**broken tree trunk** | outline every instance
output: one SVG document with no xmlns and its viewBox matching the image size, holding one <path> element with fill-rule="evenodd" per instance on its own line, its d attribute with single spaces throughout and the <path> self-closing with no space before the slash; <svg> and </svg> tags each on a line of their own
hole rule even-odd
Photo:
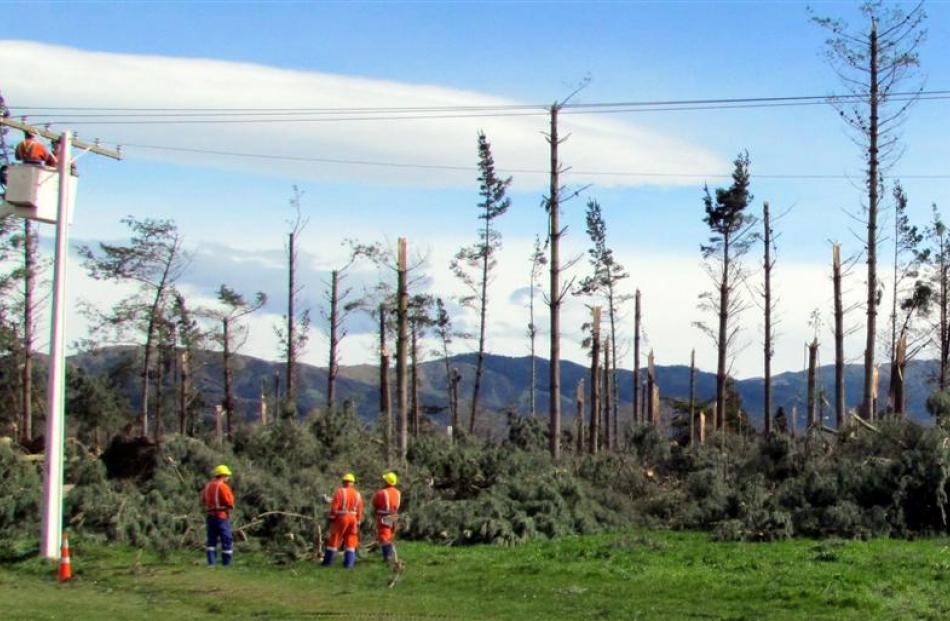
<svg viewBox="0 0 950 621">
<path fill-rule="evenodd" d="M 834 300 L 834 329 L 835 351 L 835 406 L 836 428 L 840 429 L 844 427 L 846 414 L 845 387 L 844 328 L 844 311 L 842 297 L 842 277 L 840 253 L 840 245 L 833 244 L 833 278 Z"/>
<path fill-rule="evenodd" d="M 645 422 L 655 425 L 656 423 L 654 413 L 658 408 L 658 404 L 654 403 L 655 393 L 655 377 L 654 354 L 652 349 L 648 356 L 646 395 L 646 411 Z"/>
<path fill-rule="evenodd" d="M 695 353 L 695 349 L 691 349 L 690 365 L 688 406 L 689 426 L 689 445 L 693 445 L 695 437 Z"/>
<path fill-rule="evenodd" d="M 398 242 L 397 316 L 398 331 L 397 336 L 397 359 L 396 364 L 397 386 L 397 404 L 399 415 L 399 453 L 401 462 L 405 464 L 408 447 L 408 377 L 407 368 L 408 346 L 408 321 L 407 242 L 406 238 L 399 238 Z"/>
<path fill-rule="evenodd" d="M 585 405 L 584 392 L 584 380 L 582 377 L 578 382 L 576 389 L 576 414 L 575 423 L 576 453 L 579 455 L 583 454 L 584 448 L 584 439 L 585 435 L 584 424 Z"/>
<path fill-rule="evenodd" d="M 640 409 L 641 394 L 640 387 L 640 344 L 641 322 L 641 291 L 637 289 L 635 295 L 635 312 L 634 325 L 635 329 L 634 340 L 634 359 L 633 382 L 633 423 L 643 421 Z"/>
<path fill-rule="evenodd" d="M 380 423 L 383 433 L 384 455 L 387 466 L 392 464 L 392 447 L 393 425 L 390 387 L 389 383 L 390 353 L 387 343 L 386 334 L 386 312 L 384 304 L 380 304 L 379 311 L 380 357 Z"/>
<path fill-rule="evenodd" d="M 812 430 L 818 425 L 817 402 L 817 384 L 816 380 L 817 366 L 818 342 L 816 337 L 808 346 L 809 354 L 809 359 L 807 381 L 807 419 L 808 429 Z"/>
<path fill-rule="evenodd" d="M 611 392 L 610 340 L 608 337 L 604 344 L 604 361 L 602 377 L 603 413 L 603 447 L 608 451 L 613 449 L 613 424 Z"/>
</svg>

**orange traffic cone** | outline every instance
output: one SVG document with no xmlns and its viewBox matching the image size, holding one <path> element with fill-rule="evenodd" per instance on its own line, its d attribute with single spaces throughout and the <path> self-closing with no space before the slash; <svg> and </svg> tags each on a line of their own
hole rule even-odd
<svg viewBox="0 0 950 621">
<path fill-rule="evenodd" d="M 58 578 L 60 582 L 70 581 L 72 574 L 68 538 L 68 534 L 64 532 L 61 550 L 61 556 L 59 566 Z"/>
</svg>

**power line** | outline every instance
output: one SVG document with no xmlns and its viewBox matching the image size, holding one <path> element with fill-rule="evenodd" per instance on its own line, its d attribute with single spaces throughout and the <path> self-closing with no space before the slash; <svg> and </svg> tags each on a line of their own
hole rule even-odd
<svg viewBox="0 0 950 621">
<path fill-rule="evenodd" d="M 158 145 L 134 144 L 124 144 L 122 148 L 166 151 L 264 160 L 370 166 L 389 168 L 459 171 L 469 172 L 478 171 L 477 167 L 471 166 L 414 163 L 366 160 L 310 157 L 214 150 Z M 714 173 L 680 173 L 629 171 L 588 171 L 570 169 L 574 174 L 592 176 L 604 176 L 656 178 L 691 178 L 704 179 L 729 177 L 732 172 Z M 753 178 L 766 179 L 851 180 L 855 177 L 841 174 L 809 174 L 754 174 Z M 513 174 L 549 174 L 549 170 L 505 168 L 502 172 Z M 903 179 L 950 179 L 950 174 L 914 175 L 894 176 Z"/>
<path fill-rule="evenodd" d="M 148 112 L 201 113 L 205 112 L 218 113 L 240 112 L 247 113 L 261 112 L 290 113 L 349 113 L 368 112 L 372 113 L 389 112 L 434 112 L 484 110 L 508 110 L 527 109 L 548 110 L 551 104 L 483 104 L 475 105 L 384 107 L 318 107 L 308 108 L 302 107 L 280 108 L 228 108 L 218 107 L 188 108 L 158 107 L 154 108 L 132 107 L 40 106 L 18 106 L 17 110 Z M 721 98 L 707 98 L 699 99 L 574 103 L 564 104 L 561 109 L 617 107 L 669 106 L 687 105 L 784 102 L 818 100 L 822 102 L 860 100 L 865 98 L 863 95 L 848 94 Z M 931 90 L 927 91 L 907 91 L 891 93 L 887 98 L 895 98 L 937 95 L 950 95 L 950 90 Z"/>
<path fill-rule="evenodd" d="M 130 108 L 57 108 L 21 107 L 17 110 L 77 110 L 98 112 L 36 115 L 48 120 L 42 122 L 64 125 L 152 125 L 175 124 L 251 124 L 423 120 L 498 117 L 538 116 L 548 114 L 547 107 L 539 105 L 472 106 L 361 108 L 289 108 L 285 109 L 221 108 L 216 109 Z M 675 111 L 717 110 L 806 106 L 858 103 L 864 98 L 857 95 L 833 95 L 829 96 L 804 96 L 656 101 L 646 102 L 608 102 L 564 105 L 563 114 L 609 114 Z M 916 100 L 927 101 L 950 99 L 950 90 L 927 91 L 889 94 L 887 100 L 901 102 Z M 104 120 L 81 120 L 95 118 Z"/>
</svg>

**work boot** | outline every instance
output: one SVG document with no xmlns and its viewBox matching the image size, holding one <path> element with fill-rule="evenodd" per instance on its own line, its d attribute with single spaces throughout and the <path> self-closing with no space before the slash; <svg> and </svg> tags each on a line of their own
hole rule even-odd
<svg viewBox="0 0 950 621">
<path fill-rule="evenodd" d="M 388 561 L 392 560 L 393 555 L 394 551 L 394 548 L 392 544 L 383 544 L 381 547 L 382 552 L 383 560 L 388 562 Z"/>
<path fill-rule="evenodd" d="M 213 566 L 216 564 L 216 548 L 206 547 L 206 553 L 208 565 Z"/>
<path fill-rule="evenodd" d="M 328 567 L 332 565 L 335 559 L 336 553 L 337 552 L 335 549 L 331 549 L 327 548 L 325 552 L 323 557 L 322 566 Z"/>
<path fill-rule="evenodd" d="M 356 554 L 355 550 L 351 550 L 347 549 L 349 550 L 345 550 L 344 559 L 344 569 L 351 569 L 355 566 L 356 558 Z"/>
</svg>

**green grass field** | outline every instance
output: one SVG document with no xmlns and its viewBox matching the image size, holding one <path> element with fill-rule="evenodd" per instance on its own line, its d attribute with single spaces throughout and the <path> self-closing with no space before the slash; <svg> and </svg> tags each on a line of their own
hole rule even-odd
<svg viewBox="0 0 950 621">
<path fill-rule="evenodd" d="M 512 548 L 486 547 L 450 548 L 407 542 L 399 547 L 406 569 L 392 589 L 387 586 L 393 575 L 377 556 L 361 558 L 355 570 L 325 569 L 308 562 L 276 567 L 260 556 L 239 555 L 233 568 L 206 568 L 199 552 L 162 558 L 147 552 L 74 543 L 73 560 L 76 577 L 70 584 L 57 584 L 52 566 L 35 558 L 0 565 L 0 619 L 55 619 L 59 620 L 158 619 L 169 621 L 200 619 L 589 619 L 945 619 L 950 618 L 950 541 L 943 539 L 908 541 L 883 540 L 838 542 L 799 540 L 766 544 L 727 544 L 710 542 L 706 534 L 646 531 L 561 539 Z"/>
</svg>

